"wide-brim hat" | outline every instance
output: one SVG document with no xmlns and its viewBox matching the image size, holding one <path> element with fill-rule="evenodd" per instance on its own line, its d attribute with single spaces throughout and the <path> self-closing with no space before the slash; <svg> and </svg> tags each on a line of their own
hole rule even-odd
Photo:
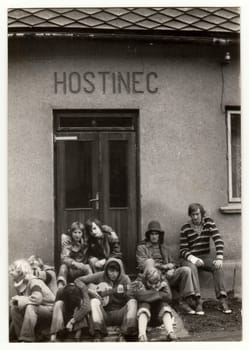
<svg viewBox="0 0 249 350">
<path fill-rule="evenodd" d="M 149 222 L 148 227 L 145 233 L 146 238 L 148 239 L 151 232 L 158 232 L 160 235 L 161 238 L 164 234 L 164 232 L 161 228 L 160 222 L 155 220 Z"/>
</svg>

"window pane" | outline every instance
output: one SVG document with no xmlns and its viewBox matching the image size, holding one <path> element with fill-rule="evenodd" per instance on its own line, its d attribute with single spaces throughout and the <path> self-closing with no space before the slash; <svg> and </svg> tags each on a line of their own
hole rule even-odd
<svg viewBox="0 0 249 350">
<path fill-rule="evenodd" d="M 109 178 L 110 184 L 109 182 L 110 194 L 110 207 L 126 207 L 128 202 L 127 191 L 128 193 L 128 177 L 127 154 L 127 141 L 109 141 L 109 154 L 110 158 L 109 167 L 109 174 L 110 174 Z"/>
<path fill-rule="evenodd" d="M 69 141 L 65 143 L 65 152 L 66 156 L 65 163 L 65 183 L 66 191 L 65 189 L 66 197 L 65 199 L 67 208 L 89 208 L 89 200 L 92 196 L 92 142 L 90 141 L 80 142 L 82 141 L 73 142 Z"/>
<path fill-rule="evenodd" d="M 232 196 L 233 198 L 238 197 L 236 198 L 241 197 L 241 127 L 240 116 L 237 114 L 233 114 L 235 115 L 231 115 L 231 145 L 232 167 Z"/>
</svg>

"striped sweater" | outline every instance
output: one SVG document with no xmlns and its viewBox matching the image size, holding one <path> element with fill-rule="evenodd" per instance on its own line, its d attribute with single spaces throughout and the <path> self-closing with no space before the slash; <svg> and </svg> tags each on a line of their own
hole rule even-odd
<svg viewBox="0 0 249 350">
<path fill-rule="evenodd" d="M 202 228 L 200 233 L 196 232 L 193 226 L 190 222 L 186 223 L 181 229 L 180 242 L 180 256 L 185 259 L 186 259 L 191 255 L 198 257 L 204 254 L 210 254 L 210 238 L 212 238 L 214 242 L 216 250 L 216 259 L 223 259 L 224 243 L 216 226 L 213 220 L 209 217 L 204 217 L 203 220 Z"/>
</svg>

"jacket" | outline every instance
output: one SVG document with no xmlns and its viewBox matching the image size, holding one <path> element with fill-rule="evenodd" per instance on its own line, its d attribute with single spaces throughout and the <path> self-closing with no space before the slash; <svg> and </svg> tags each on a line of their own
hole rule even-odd
<svg viewBox="0 0 249 350">
<path fill-rule="evenodd" d="M 122 285 L 125 290 L 128 284 L 129 286 L 131 282 L 129 276 L 124 273 L 123 263 L 120 259 L 110 258 L 106 263 L 103 271 L 88 275 L 77 278 L 74 283 L 81 288 L 83 288 L 85 284 L 88 285 L 91 283 L 98 285 L 99 283 L 104 282 L 108 283 L 114 289 L 118 287 L 118 285 Z M 108 304 L 105 308 L 106 311 L 116 310 L 119 309 L 125 305 L 127 301 L 131 298 L 127 293 L 114 293 L 110 295 L 110 300 Z M 120 269 L 120 273 L 115 282 L 110 281 L 107 274 L 107 269 L 109 264 L 114 261 L 119 265 Z"/>
<path fill-rule="evenodd" d="M 157 290 L 153 289 L 149 289 L 147 286 L 146 279 L 147 278 L 143 277 L 142 280 L 138 279 L 137 283 L 139 283 L 139 288 L 137 288 L 137 290 L 134 294 L 135 298 L 140 302 L 154 303 L 160 301 L 170 303 L 172 300 L 172 293 L 169 285 L 167 281 L 168 280 L 161 280 L 160 285 L 157 289 Z"/>
<path fill-rule="evenodd" d="M 74 261 L 82 263 L 86 263 L 87 262 L 87 258 L 86 253 L 87 248 L 83 241 L 79 244 L 75 244 L 70 236 L 65 234 L 62 234 L 61 241 L 61 248 L 62 246 L 61 253 L 61 262 L 65 264 L 66 264 L 69 268 L 73 260 Z"/>
<path fill-rule="evenodd" d="M 139 271 L 143 271 L 146 259 L 152 259 L 152 243 L 149 242 L 145 240 L 141 242 L 140 242 L 137 247 L 136 254 L 137 268 L 138 266 Z M 169 251 L 164 244 L 160 244 L 159 246 L 163 262 L 163 264 L 174 263 L 175 263 Z"/>
</svg>

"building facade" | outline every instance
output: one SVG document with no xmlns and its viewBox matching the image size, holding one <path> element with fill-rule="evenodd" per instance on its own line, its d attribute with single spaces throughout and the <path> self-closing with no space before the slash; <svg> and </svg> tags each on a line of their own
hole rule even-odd
<svg viewBox="0 0 249 350">
<path fill-rule="evenodd" d="M 200 202 L 215 221 L 224 239 L 228 290 L 234 288 L 240 293 L 241 250 L 240 101 L 239 10 L 235 8 L 158 8 L 54 9 L 9 9 L 8 83 L 9 215 L 9 261 L 36 253 L 51 264 L 59 265 L 60 235 L 68 229 L 73 220 L 85 221 L 89 216 L 95 216 L 111 226 L 119 233 L 127 270 L 131 273 L 135 271 L 135 245 L 143 236 L 150 219 L 158 219 L 165 231 L 165 243 L 170 246 L 174 256 L 178 258 L 180 226 L 187 220 L 187 206 L 193 202 Z"/>
</svg>

